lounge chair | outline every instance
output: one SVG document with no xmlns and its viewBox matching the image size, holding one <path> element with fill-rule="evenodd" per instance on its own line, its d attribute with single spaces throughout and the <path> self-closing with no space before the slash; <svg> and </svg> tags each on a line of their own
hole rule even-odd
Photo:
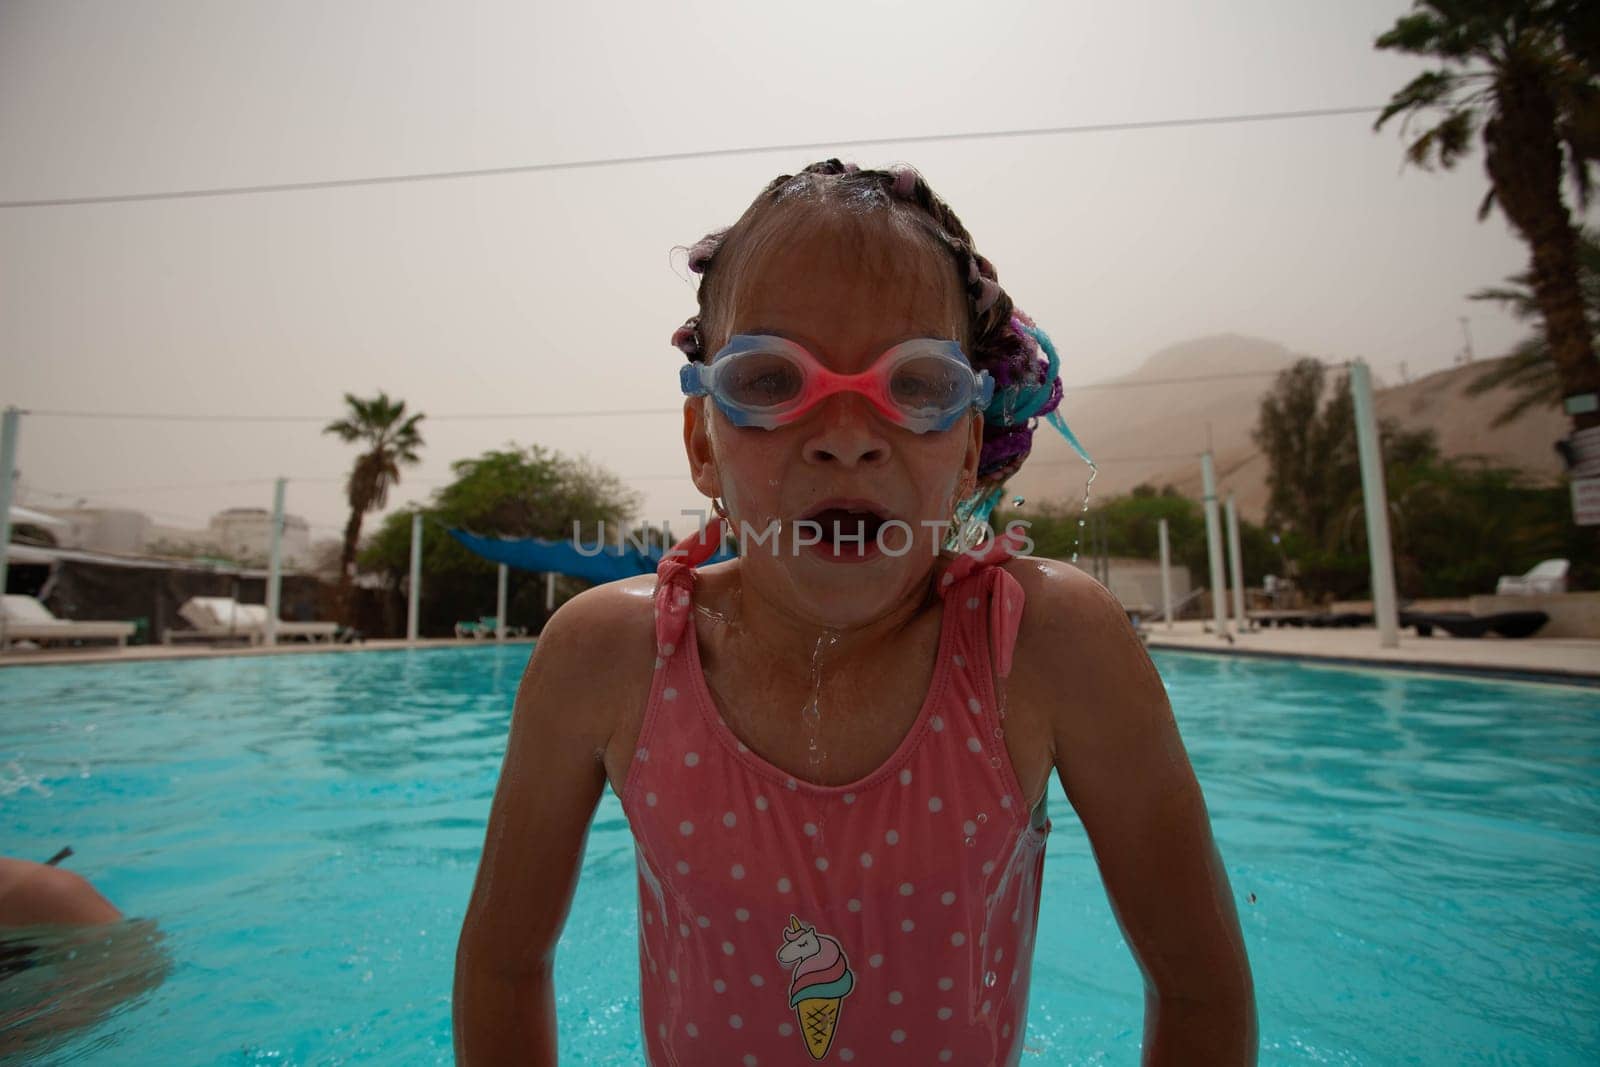
<svg viewBox="0 0 1600 1067">
<path fill-rule="evenodd" d="M 483 616 L 476 620 L 459 621 L 455 624 L 454 631 L 457 639 L 492 639 L 496 638 L 497 618 L 493 616 Z M 510 638 L 526 636 L 526 627 L 514 626 L 507 623 L 505 629 L 505 637 Z"/>
<path fill-rule="evenodd" d="M 0 639 L 0 650 L 17 641 L 28 640 L 40 643 L 112 640 L 121 648 L 135 631 L 135 624 L 121 621 L 79 621 L 58 619 L 35 597 L 7 593 L 0 604 L 4 617 L 3 635 Z"/>
<path fill-rule="evenodd" d="M 1567 559 L 1548 559 L 1540 563 L 1521 576 L 1501 576 L 1497 582 L 1496 595 L 1557 595 L 1565 593 L 1569 563 Z"/>
<path fill-rule="evenodd" d="M 1453 637 L 1466 638 L 1482 638 L 1491 632 L 1506 638 L 1529 638 L 1548 622 L 1549 617 L 1545 612 L 1535 611 L 1505 612 L 1479 616 L 1458 612 L 1419 612 L 1403 611 L 1398 615 L 1401 627 L 1413 627 L 1419 637 L 1430 637 L 1435 628 L 1442 629 Z"/>
<path fill-rule="evenodd" d="M 168 630 L 165 637 L 168 643 L 191 640 L 219 642 L 237 639 L 255 646 L 264 642 L 269 617 L 265 605 L 240 603 L 226 597 L 193 597 L 180 607 L 179 616 L 193 628 L 189 630 Z M 340 628 L 335 622 L 295 622 L 279 620 L 276 629 L 277 640 L 288 641 L 298 638 L 313 642 L 333 642 Z"/>
</svg>

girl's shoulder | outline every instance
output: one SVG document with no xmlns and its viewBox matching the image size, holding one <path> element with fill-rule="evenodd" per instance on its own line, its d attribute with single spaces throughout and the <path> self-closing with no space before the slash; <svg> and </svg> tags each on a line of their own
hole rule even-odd
<svg viewBox="0 0 1600 1067">
<path fill-rule="evenodd" d="M 551 618 L 549 626 L 588 631 L 612 631 L 615 638 L 624 639 L 649 634 L 653 631 L 655 574 L 646 574 L 634 577 L 610 581 L 586 589 L 564 603 Z M 648 640 L 644 643 L 647 650 L 650 644 Z"/>
<path fill-rule="evenodd" d="M 1075 688 L 1090 680 L 1114 678 L 1122 672 L 1148 662 L 1143 646 L 1116 596 L 1085 572 L 1065 561 L 1020 555 L 1000 565 L 1022 590 L 1024 602 L 1013 660 L 1012 687 L 1034 685 L 1046 696 L 1059 690 L 1065 680 Z"/>
<path fill-rule="evenodd" d="M 1030 594 L 1030 602 L 1038 600 L 1042 609 L 1046 604 L 1056 609 L 1083 599 L 1110 598 L 1109 591 L 1079 567 L 1062 560 L 1024 555 L 1016 555 L 997 564 L 1021 585 L 1024 594 Z"/>
<path fill-rule="evenodd" d="M 653 593 L 656 579 L 653 574 L 609 582 L 588 589 L 562 604 L 540 632 L 528 670 L 546 674 L 559 688 L 570 689 L 574 700 L 593 721 L 613 715 L 619 710 L 643 705 L 649 695 L 655 656 Z"/>
</svg>

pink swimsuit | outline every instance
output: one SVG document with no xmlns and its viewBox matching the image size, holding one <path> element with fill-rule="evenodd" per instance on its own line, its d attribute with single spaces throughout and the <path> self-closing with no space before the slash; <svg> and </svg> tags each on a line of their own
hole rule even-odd
<svg viewBox="0 0 1600 1067">
<path fill-rule="evenodd" d="M 1016 551 L 1016 542 L 1001 536 L 982 557 L 959 556 L 942 578 L 943 616 L 939 650 L 928 695 L 912 727 L 887 762 L 857 782 L 834 787 L 817 786 L 764 760 L 733 733 L 715 708 L 704 682 L 693 625 L 694 566 L 717 545 L 693 535 L 659 566 L 655 602 L 658 655 L 650 699 L 621 801 L 636 842 L 644 1044 L 651 1065 L 774 1067 L 815 1063 L 1009 1065 L 1020 1059 L 1048 818 L 1029 815 L 1008 756 L 991 680 L 991 633 L 996 674 L 1007 675 L 1023 606 L 1022 590 L 997 563 Z"/>
</svg>

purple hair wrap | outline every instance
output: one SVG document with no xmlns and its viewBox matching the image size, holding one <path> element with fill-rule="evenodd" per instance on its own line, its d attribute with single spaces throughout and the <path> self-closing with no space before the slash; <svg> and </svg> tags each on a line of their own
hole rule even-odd
<svg viewBox="0 0 1600 1067">
<path fill-rule="evenodd" d="M 698 335 L 699 316 L 694 316 L 689 319 L 673 333 L 671 343 L 681 351 L 692 361 L 698 361 L 702 355 L 701 343 Z"/>
</svg>

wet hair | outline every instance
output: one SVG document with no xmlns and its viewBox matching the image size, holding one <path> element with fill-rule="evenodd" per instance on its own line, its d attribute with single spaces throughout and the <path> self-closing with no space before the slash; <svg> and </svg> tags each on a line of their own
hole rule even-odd
<svg viewBox="0 0 1600 1067">
<path fill-rule="evenodd" d="M 690 361 L 705 362 L 715 353 L 706 351 L 708 339 L 718 336 L 738 271 L 736 261 L 772 236 L 769 230 L 779 214 L 844 211 L 857 216 L 875 215 L 890 223 L 907 224 L 932 255 L 947 255 L 967 304 L 964 345 L 973 368 L 987 371 L 995 381 L 995 399 L 985 411 L 982 448 L 977 473 L 976 492 L 993 494 L 1018 470 L 1030 452 L 1037 418 L 1051 413 L 1061 404 L 1062 388 L 1054 361 L 1044 357 L 1032 331 L 1034 324 L 1000 287 L 994 266 L 974 248 L 973 239 L 949 205 L 910 166 L 871 171 L 832 158 L 773 179 L 733 226 L 712 232 L 688 249 L 688 268 L 702 278 L 698 291 L 699 310 L 672 335 L 672 342 Z"/>
</svg>

